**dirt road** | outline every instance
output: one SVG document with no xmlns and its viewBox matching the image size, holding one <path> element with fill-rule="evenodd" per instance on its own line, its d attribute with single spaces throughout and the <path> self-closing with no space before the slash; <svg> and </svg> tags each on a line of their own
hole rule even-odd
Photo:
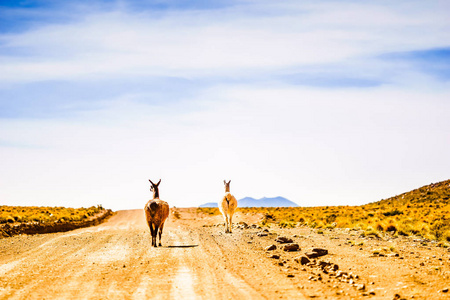
<svg viewBox="0 0 450 300">
<path fill-rule="evenodd" d="M 98 226 L 75 230 L 70 232 L 16 237 L 0 239 L 0 299 L 282 299 L 358 299 L 362 298 L 379 299 L 394 299 L 395 295 L 427 299 L 447 299 L 446 286 L 450 273 L 449 252 L 444 248 L 419 246 L 411 250 L 406 242 L 396 244 L 399 256 L 372 257 L 374 243 L 383 248 L 383 241 L 365 241 L 365 245 L 356 246 L 357 238 L 347 233 L 319 234 L 307 229 L 286 229 L 270 230 L 266 236 L 260 236 L 261 228 L 235 229 L 232 234 L 223 234 L 223 227 L 215 225 L 221 222 L 221 216 L 196 215 L 195 209 L 179 209 L 180 218 L 171 215 L 163 233 L 163 247 L 152 249 L 150 236 L 142 210 L 120 211 L 105 223 Z M 345 279 L 327 275 L 313 264 L 302 265 L 294 260 L 309 247 L 325 247 L 329 250 L 328 261 L 339 265 L 341 271 L 354 274 Z M 265 247 L 271 244 L 278 244 L 274 240 L 279 235 L 293 236 L 303 249 L 296 252 L 286 252 L 279 248 L 274 251 L 266 251 Z M 258 217 L 237 214 L 235 220 L 250 223 L 257 223 Z M 280 258 L 269 258 L 274 254 L 278 254 Z M 422 259 L 426 264 L 421 266 Z"/>
</svg>

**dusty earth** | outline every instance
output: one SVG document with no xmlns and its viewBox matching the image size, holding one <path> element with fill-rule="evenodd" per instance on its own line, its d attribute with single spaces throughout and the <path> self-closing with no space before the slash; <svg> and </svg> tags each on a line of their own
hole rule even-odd
<svg viewBox="0 0 450 300">
<path fill-rule="evenodd" d="M 431 242 L 410 238 L 363 238 L 357 231 L 339 230 L 314 230 L 307 228 L 282 229 L 270 227 L 267 232 L 253 224 L 260 222 L 260 216 L 237 213 L 234 219 L 237 224 L 232 234 L 225 234 L 221 216 L 198 215 L 195 209 L 177 209 L 177 213 L 172 213 L 165 227 L 162 242 L 164 247 L 150 248 L 151 239 L 142 210 L 121 211 L 101 225 L 67 232 L 36 235 L 24 235 L 0 239 L 0 299 L 311 299 L 450 299 L 450 251 Z M 328 250 L 327 254 L 302 265 L 301 258 L 314 248 L 322 248 Z M 296 251 L 283 251 L 284 244 L 274 241 L 279 235 L 290 238 L 301 247 Z M 275 250 L 265 250 L 272 244 L 276 246 Z"/>
</svg>

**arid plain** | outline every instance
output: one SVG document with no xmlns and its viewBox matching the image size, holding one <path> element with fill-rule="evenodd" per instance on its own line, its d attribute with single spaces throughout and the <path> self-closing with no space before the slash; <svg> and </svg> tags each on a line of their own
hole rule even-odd
<svg viewBox="0 0 450 300">
<path fill-rule="evenodd" d="M 264 229 L 258 225 L 265 216 L 261 214 L 236 212 L 235 227 L 232 234 L 225 234 L 221 216 L 208 214 L 194 208 L 178 208 L 172 210 L 163 235 L 163 247 L 152 249 L 150 236 L 142 210 L 120 211 L 101 225 L 67 232 L 36 235 L 21 235 L 0 239 L 0 299 L 308 299 L 312 298 L 321 299 L 448 299 L 448 290 L 450 279 L 450 253 L 448 249 L 422 239 L 401 236 L 390 238 L 363 236 L 357 230 L 335 229 L 314 229 L 306 227 L 288 228 L 273 227 Z M 286 244 L 275 241 L 280 237 L 285 237 L 300 246 L 297 251 L 283 251 Z M 315 248 L 325 249 L 328 253 L 320 257 L 303 260 Z M 270 245 L 275 245 L 276 249 L 266 250 Z"/>
</svg>

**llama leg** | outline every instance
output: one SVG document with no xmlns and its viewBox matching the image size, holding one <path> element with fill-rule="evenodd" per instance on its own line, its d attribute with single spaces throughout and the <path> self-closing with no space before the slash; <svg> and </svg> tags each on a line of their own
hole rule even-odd
<svg viewBox="0 0 450 300">
<path fill-rule="evenodd" d="M 224 217 L 225 221 L 225 233 L 228 233 L 229 232 L 228 217 L 225 213 Z"/>
<path fill-rule="evenodd" d="M 230 220 L 229 223 L 230 229 L 230 233 L 232 233 L 232 220 L 233 214 L 230 214 L 229 216 Z"/>
<path fill-rule="evenodd" d="M 149 223 L 149 226 L 152 239 L 152 246 L 154 246 L 153 235 L 154 237 L 154 231 L 153 224 Z"/>
<path fill-rule="evenodd" d="M 164 223 L 162 223 L 159 229 L 159 246 L 162 246 L 161 242 L 161 238 L 164 225 Z"/>
<path fill-rule="evenodd" d="M 157 240 L 158 230 L 159 230 L 158 226 L 155 225 L 154 236 L 153 238 L 154 242 L 154 247 L 157 247 Z"/>
</svg>

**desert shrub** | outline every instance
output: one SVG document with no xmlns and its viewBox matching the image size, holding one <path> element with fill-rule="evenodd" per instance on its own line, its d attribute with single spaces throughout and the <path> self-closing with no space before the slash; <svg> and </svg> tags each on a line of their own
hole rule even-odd
<svg viewBox="0 0 450 300">
<path fill-rule="evenodd" d="M 326 223 L 330 224 L 331 223 L 335 222 L 335 221 L 337 217 L 337 215 L 333 213 L 334 214 L 331 214 L 327 216 L 326 217 Z"/>
<path fill-rule="evenodd" d="M 396 232 L 397 230 L 396 226 L 392 224 L 391 224 L 387 226 L 385 230 L 388 232 Z"/>
<path fill-rule="evenodd" d="M 362 234 L 364 236 L 372 236 L 379 237 L 379 232 L 374 229 L 370 226 L 368 226 L 364 231 Z"/>
<path fill-rule="evenodd" d="M 282 220 L 284 221 L 280 221 L 279 226 L 283 228 L 294 228 L 296 227 L 296 223 L 295 222 L 287 221 L 286 221 Z"/>
<path fill-rule="evenodd" d="M 337 223 L 336 225 L 336 223 L 331 223 L 333 224 L 328 224 L 324 227 L 327 229 L 332 229 L 336 228 Z"/>
<path fill-rule="evenodd" d="M 394 210 L 386 212 L 383 212 L 383 215 L 386 216 L 394 216 L 403 214 L 403 212 L 398 210 L 399 209 L 394 209 Z"/>
<path fill-rule="evenodd" d="M 180 213 L 178 212 L 180 211 L 175 210 L 174 212 L 173 210 L 173 215 L 176 219 L 180 219 L 181 217 Z"/>
<path fill-rule="evenodd" d="M 442 239 L 448 233 L 446 232 L 450 232 L 450 224 L 447 220 L 447 222 L 443 221 L 438 221 L 436 222 L 430 226 L 430 234 L 431 234 L 438 240 Z"/>
<path fill-rule="evenodd" d="M 73 219 L 81 220 L 80 216 L 93 216 L 97 213 L 103 210 L 103 206 L 99 205 L 86 208 L 80 208 L 48 207 L 37 207 L 29 206 L 31 207 L 9 206 L 1 206 L 0 213 L 0 223 L 13 222 L 44 222 L 42 223 L 53 222 L 63 218 L 69 221 Z M 69 216 L 76 217 L 71 219 Z"/>
<path fill-rule="evenodd" d="M 376 229 L 378 231 L 384 231 L 384 228 L 382 224 L 378 223 L 377 222 L 375 230 Z"/>
</svg>

